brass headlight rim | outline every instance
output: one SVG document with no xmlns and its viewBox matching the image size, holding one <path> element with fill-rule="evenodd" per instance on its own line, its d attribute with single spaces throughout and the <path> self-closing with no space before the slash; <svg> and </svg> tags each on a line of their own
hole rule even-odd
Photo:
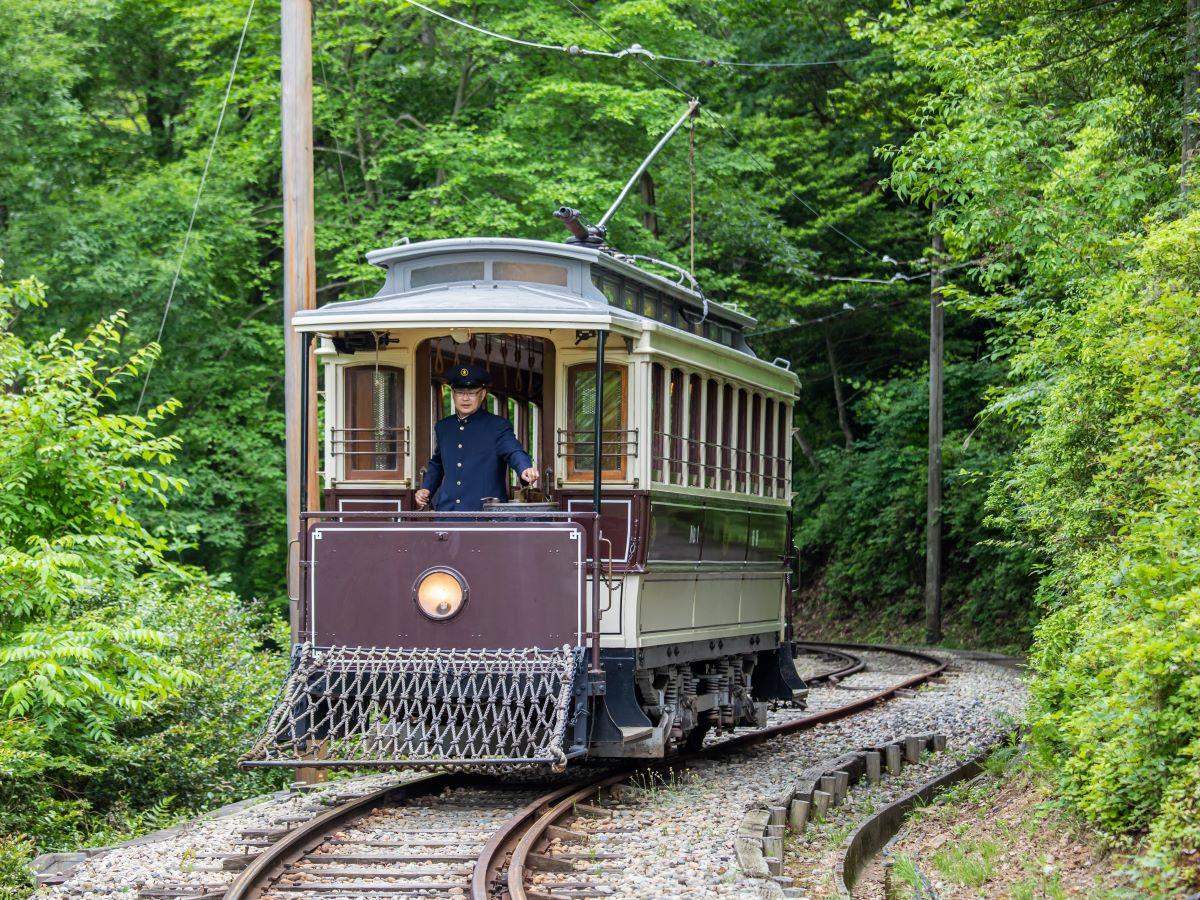
<svg viewBox="0 0 1200 900">
<path fill-rule="evenodd" d="M 412 596 L 414 604 L 421 615 L 432 622 L 441 624 L 451 621 L 459 616 L 468 605 L 470 594 L 469 586 L 464 576 L 452 567 L 441 565 L 429 567 L 420 573 L 414 581 L 412 588 Z M 424 609 L 419 598 L 419 590 L 422 584 L 426 579 L 435 574 L 446 574 L 453 578 L 458 584 L 462 594 L 462 598 L 455 610 L 446 616 L 440 617 L 431 614 Z"/>
</svg>

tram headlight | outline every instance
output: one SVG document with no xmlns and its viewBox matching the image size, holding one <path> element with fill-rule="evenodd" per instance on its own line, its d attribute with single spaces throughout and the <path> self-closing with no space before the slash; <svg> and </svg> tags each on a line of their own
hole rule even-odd
<svg viewBox="0 0 1200 900">
<path fill-rule="evenodd" d="M 466 603 L 468 592 L 466 583 L 460 574 L 450 569 L 440 567 L 427 570 L 418 577 L 414 585 L 414 600 L 422 613 L 433 621 L 445 621 L 457 615 Z"/>
</svg>

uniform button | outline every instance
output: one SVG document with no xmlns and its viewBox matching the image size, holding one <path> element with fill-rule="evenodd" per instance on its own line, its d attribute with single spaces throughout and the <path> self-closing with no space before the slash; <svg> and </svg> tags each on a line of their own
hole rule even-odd
<svg viewBox="0 0 1200 900">
<path fill-rule="evenodd" d="M 457 503 L 461 503 L 461 499 L 456 499 L 455 502 Z"/>
<path fill-rule="evenodd" d="M 461 486 L 462 483 L 460 479 L 459 481 L 456 482 L 457 485 Z"/>
<path fill-rule="evenodd" d="M 462 462 L 458 462 L 457 465 L 457 467 L 462 467 L 463 463 Z"/>
<path fill-rule="evenodd" d="M 462 449 L 463 446 L 460 442 L 457 446 L 458 446 L 458 449 Z"/>
<path fill-rule="evenodd" d="M 461 424 L 459 430 L 462 431 L 464 431 L 465 430 L 465 426 L 461 426 Z"/>
</svg>

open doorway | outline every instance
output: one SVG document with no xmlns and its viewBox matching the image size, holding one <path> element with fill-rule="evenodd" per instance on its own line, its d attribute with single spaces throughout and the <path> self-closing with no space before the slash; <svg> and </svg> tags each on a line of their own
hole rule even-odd
<svg viewBox="0 0 1200 900">
<path fill-rule="evenodd" d="M 539 487 L 548 493 L 554 489 L 554 345 L 542 338 L 510 333 L 478 333 L 460 342 L 449 336 L 427 339 L 417 346 L 415 397 L 426 408 L 416 416 L 415 448 L 419 467 L 431 456 L 433 424 L 452 413 L 453 409 L 448 379 L 461 364 L 473 364 L 486 369 L 491 380 L 485 409 L 509 420 L 519 441 L 532 456 L 541 475 Z M 517 487 L 515 473 L 509 472 L 510 491 Z"/>
</svg>

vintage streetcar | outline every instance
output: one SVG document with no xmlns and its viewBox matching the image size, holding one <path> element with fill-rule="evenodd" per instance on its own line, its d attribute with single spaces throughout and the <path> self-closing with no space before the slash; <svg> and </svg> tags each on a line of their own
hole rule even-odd
<svg viewBox="0 0 1200 900">
<path fill-rule="evenodd" d="M 299 554 L 299 628 L 289 673 L 262 737 L 242 761 L 247 766 L 552 765 L 583 757 L 658 757 L 699 745 L 709 730 L 764 723 L 770 701 L 802 702 L 804 687 L 794 667 L 786 600 L 791 586 L 790 453 L 796 377 L 785 365 L 758 360 L 745 341 L 748 316 L 634 264 L 576 225 L 569 211 L 562 214 L 578 236 L 564 244 L 501 237 L 435 240 L 372 251 L 366 258 L 387 273 L 377 295 L 300 312 L 293 324 L 303 337 L 307 404 L 300 425 L 305 454 L 320 442 L 320 490 L 303 483 Z M 453 410 L 449 381 L 467 363 L 491 375 L 487 409 L 509 420 L 540 474 L 537 494 L 515 489 L 471 513 L 418 510 L 415 496 L 434 450 L 434 424 Z"/>
</svg>

